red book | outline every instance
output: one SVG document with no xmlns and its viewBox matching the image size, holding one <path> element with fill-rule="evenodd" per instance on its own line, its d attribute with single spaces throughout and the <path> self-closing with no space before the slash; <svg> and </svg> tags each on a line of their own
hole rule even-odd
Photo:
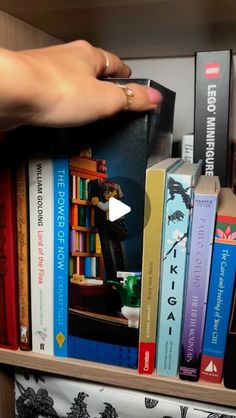
<svg viewBox="0 0 236 418">
<path fill-rule="evenodd" d="M 17 284 L 16 230 L 16 218 L 14 182 L 12 174 L 9 168 L 1 168 L 0 173 L 0 347 L 14 349 L 18 349 L 18 319 Z"/>
</svg>

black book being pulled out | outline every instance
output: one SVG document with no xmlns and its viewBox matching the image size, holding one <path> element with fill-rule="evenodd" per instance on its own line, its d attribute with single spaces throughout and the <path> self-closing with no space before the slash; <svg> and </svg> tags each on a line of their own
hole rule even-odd
<svg viewBox="0 0 236 418">
<path fill-rule="evenodd" d="M 118 82 L 122 84 L 133 82 L 155 88 L 161 92 L 163 100 L 159 108 L 149 112 L 122 112 L 110 118 L 75 129 L 70 132 L 70 173 L 75 184 L 86 185 L 86 202 L 81 201 L 81 197 L 73 199 L 73 212 L 79 213 L 79 225 L 72 225 L 71 236 L 76 244 L 70 252 L 71 266 L 69 285 L 69 321 L 68 352 L 71 357 L 129 367 L 137 369 L 139 328 L 138 321 L 131 320 L 129 316 L 139 312 L 142 262 L 142 245 L 145 192 L 145 180 L 147 167 L 171 156 L 175 93 L 167 88 L 149 79 L 109 79 L 110 82 Z M 113 196 L 113 204 L 123 203 L 131 208 L 131 212 L 114 221 L 109 218 L 112 210 L 108 201 Z M 86 250 L 79 251 L 75 248 L 82 235 L 87 243 L 88 234 L 91 242 L 85 245 Z M 97 235 L 100 243 L 96 245 Z"/>
</svg>

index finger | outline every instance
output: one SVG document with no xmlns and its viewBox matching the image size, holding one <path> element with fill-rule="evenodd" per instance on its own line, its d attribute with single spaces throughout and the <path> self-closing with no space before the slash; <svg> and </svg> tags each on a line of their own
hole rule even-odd
<svg viewBox="0 0 236 418">
<path fill-rule="evenodd" d="M 84 40 L 78 40 L 70 43 L 71 47 L 76 49 L 76 53 L 80 52 L 80 58 L 85 60 L 83 61 L 88 64 L 92 70 L 93 75 L 97 77 L 108 77 L 110 76 L 123 78 L 127 78 L 131 75 L 131 71 L 130 67 L 121 60 L 118 56 L 113 53 L 94 46 L 88 42 Z"/>
<path fill-rule="evenodd" d="M 113 53 L 107 51 L 100 48 L 95 48 L 96 50 L 97 58 L 98 62 L 97 69 L 97 76 L 99 77 L 101 76 L 106 77 L 110 76 L 115 77 L 127 78 L 131 76 L 131 71 L 130 67 L 121 60 L 118 56 Z"/>
</svg>

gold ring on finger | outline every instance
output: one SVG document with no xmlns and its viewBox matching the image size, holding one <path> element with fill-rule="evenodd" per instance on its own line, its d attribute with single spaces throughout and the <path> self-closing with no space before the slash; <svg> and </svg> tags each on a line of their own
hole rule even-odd
<svg viewBox="0 0 236 418">
<path fill-rule="evenodd" d="M 100 48 L 100 50 L 102 53 L 105 59 L 105 69 L 106 71 L 109 67 L 110 63 L 108 55 L 104 50 Z"/>
<path fill-rule="evenodd" d="M 124 108 L 124 110 L 128 110 L 132 104 L 133 103 L 134 95 L 134 91 L 132 89 L 125 85 L 120 83 L 116 82 L 116 85 L 120 88 L 122 89 L 125 94 L 126 100 L 126 104 Z"/>
</svg>

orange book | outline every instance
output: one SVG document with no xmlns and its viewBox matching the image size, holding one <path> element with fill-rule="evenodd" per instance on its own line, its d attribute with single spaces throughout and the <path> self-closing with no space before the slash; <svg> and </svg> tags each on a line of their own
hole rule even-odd
<svg viewBox="0 0 236 418">
<path fill-rule="evenodd" d="M 76 204 L 72 204 L 70 210 L 71 222 L 71 226 L 78 226 L 78 205 Z"/>
</svg>

